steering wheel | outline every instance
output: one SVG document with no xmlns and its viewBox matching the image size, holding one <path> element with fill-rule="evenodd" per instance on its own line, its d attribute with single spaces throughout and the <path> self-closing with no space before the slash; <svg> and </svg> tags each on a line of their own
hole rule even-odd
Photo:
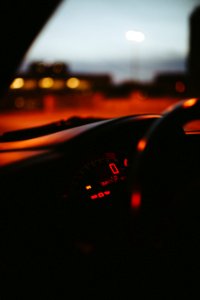
<svg viewBox="0 0 200 300">
<path fill-rule="evenodd" d="M 170 267 L 180 271 L 180 266 L 197 266 L 200 248 L 200 213 L 199 196 L 200 185 L 198 181 L 198 188 L 194 188 L 193 180 L 197 175 L 196 171 L 191 168 L 187 155 L 186 134 L 184 133 L 183 126 L 190 121 L 200 119 L 200 99 L 192 98 L 194 99 L 185 100 L 165 111 L 162 118 L 158 119 L 142 139 L 137 143 L 137 152 L 133 164 L 135 169 L 132 169 L 130 197 L 130 205 L 133 216 L 132 217 L 134 235 L 136 240 L 136 244 L 140 244 L 141 249 L 155 254 L 159 261 L 166 261 L 165 267 L 171 263 Z M 196 168 L 198 171 L 198 161 Z"/>
</svg>

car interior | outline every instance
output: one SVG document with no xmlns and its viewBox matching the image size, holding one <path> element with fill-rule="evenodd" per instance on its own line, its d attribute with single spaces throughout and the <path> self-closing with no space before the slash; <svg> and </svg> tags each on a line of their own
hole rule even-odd
<svg viewBox="0 0 200 300">
<path fill-rule="evenodd" d="M 200 129 L 199 125 L 200 115 L 199 85 L 190 84 L 187 94 L 181 95 L 162 112 L 132 113 L 113 117 L 93 115 L 68 117 L 46 123 L 41 118 L 41 123 L 34 126 L 25 128 L 19 122 L 16 128 L 2 131 L 0 137 L 0 180 L 1 194 L 0 209 L 1 235 L 0 259 L 2 300 L 4 291 L 9 299 L 10 292 L 14 294 L 14 299 L 26 294 L 26 298 L 45 299 L 49 295 L 56 299 L 111 299 L 144 298 L 146 293 L 150 298 L 175 299 L 188 292 L 191 298 L 194 291 L 198 296 L 198 285 L 200 242 L 200 172 Z M 2 104 L 9 92 L 9 88 L 26 53 L 43 27 L 63 1 L 51 0 L 52 1 L 15 2 L 5 1 L 0 4 L 0 27 L 2 42 L 0 49 L 1 58 L 0 67 L 0 93 Z M 4 113 L 9 122 L 9 114 L 2 109 L 2 121 Z M 187 124 L 194 124 L 194 120 L 197 127 L 186 127 Z M 9 290 L 5 287 L 9 282 Z M 3 120 L 0 124 L 3 129 Z"/>
</svg>

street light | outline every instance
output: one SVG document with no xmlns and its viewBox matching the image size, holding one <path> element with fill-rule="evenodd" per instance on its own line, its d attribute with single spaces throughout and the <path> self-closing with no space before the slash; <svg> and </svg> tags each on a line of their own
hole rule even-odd
<svg viewBox="0 0 200 300">
<path fill-rule="evenodd" d="M 125 33 L 125 35 L 126 39 L 131 42 L 134 42 L 135 44 L 139 44 L 143 42 L 145 40 L 145 36 L 143 32 L 140 31 L 130 30 Z M 134 71 L 136 76 L 139 80 L 139 45 L 134 49 L 135 57 L 133 62 L 133 72 L 132 69 L 131 67 L 131 74 L 132 76 L 132 71 L 134 74 Z"/>
</svg>

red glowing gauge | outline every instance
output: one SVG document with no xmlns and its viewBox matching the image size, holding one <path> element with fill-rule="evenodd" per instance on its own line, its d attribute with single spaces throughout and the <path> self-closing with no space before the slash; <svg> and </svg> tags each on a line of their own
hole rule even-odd
<svg viewBox="0 0 200 300">
<path fill-rule="evenodd" d="M 127 178 L 128 160 L 126 154 L 112 152 L 108 152 L 101 156 L 97 156 L 97 157 L 83 164 L 74 179 L 74 185 L 72 185 L 72 193 L 74 198 L 80 198 L 82 202 L 84 199 L 89 199 L 95 202 L 108 202 L 113 200 L 111 198 L 115 197 L 116 192 L 122 191 Z"/>
<path fill-rule="evenodd" d="M 103 198 L 105 196 L 109 196 L 111 194 L 110 190 L 107 190 L 103 192 L 99 192 L 98 194 L 94 194 L 90 196 L 91 201 L 92 200 L 95 200 L 99 198 Z"/>
</svg>

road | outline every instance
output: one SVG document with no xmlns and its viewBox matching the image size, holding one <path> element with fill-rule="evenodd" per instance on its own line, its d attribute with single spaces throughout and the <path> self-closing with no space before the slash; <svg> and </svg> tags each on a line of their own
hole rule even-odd
<svg viewBox="0 0 200 300">
<path fill-rule="evenodd" d="M 174 98 L 164 98 L 148 99 L 136 97 L 130 98 L 118 99 L 101 99 L 101 98 L 94 100 L 89 106 L 88 103 L 85 107 L 75 106 L 66 107 L 54 109 L 53 106 L 41 110 L 35 111 L 23 111 L 17 110 L 9 112 L 0 112 L 0 133 L 7 131 L 36 126 L 71 117 L 72 116 L 80 116 L 87 117 L 91 116 L 107 118 L 112 117 L 116 117 L 124 115 L 128 115 L 146 113 L 155 113 L 157 114 L 162 112 L 171 105 L 175 104 L 178 100 Z"/>
</svg>

